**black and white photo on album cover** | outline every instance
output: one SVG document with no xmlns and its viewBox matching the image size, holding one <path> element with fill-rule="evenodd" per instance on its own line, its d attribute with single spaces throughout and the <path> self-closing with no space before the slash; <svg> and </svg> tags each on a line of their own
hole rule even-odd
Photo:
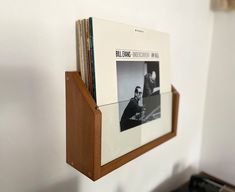
<svg viewBox="0 0 235 192">
<path fill-rule="evenodd" d="M 119 104 L 119 113 L 120 131 L 124 131 L 135 127 L 156 119 L 161 117 L 161 112 L 160 88 L 159 67 L 159 61 L 116 61 L 117 77 L 118 98 Z"/>
</svg>

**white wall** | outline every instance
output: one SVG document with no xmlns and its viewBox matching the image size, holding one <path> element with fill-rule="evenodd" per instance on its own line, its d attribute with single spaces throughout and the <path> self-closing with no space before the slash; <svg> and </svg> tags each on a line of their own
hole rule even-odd
<svg viewBox="0 0 235 192">
<path fill-rule="evenodd" d="M 161 191 L 165 192 L 172 187 L 180 184 L 193 172 L 198 168 L 202 127 L 203 109 L 205 95 L 213 17 L 209 9 L 209 0 L 152 0 L 148 1 L 136 0 L 125 1 L 121 0 L 117 1 L 103 0 L 99 1 L 53 0 L 41 0 L 37 1 L 23 0 L 19 1 L 9 0 L 1 3 L 0 10 L 0 147 L 0 191 L 15 192 L 62 192 L 66 191 L 73 192 L 104 192 Z M 75 70 L 75 19 L 93 16 L 171 33 L 171 72 L 172 82 L 181 94 L 178 128 L 178 136 L 170 141 L 132 161 L 94 183 L 65 163 L 65 95 L 64 74 L 65 70 Z M 171 175 L 176 176 L 172 180 Z"/>
<path fill-rule="evenodd" d="M 219 177 L 230 182 L 230 183 L 235 184 L 235 143 L 234 139 L 235 133 L 235 125 L 234 121 L 235 109 L 235 104 L 234 100 L 235 96 L 235 88 L 234 84 L 235 80 L 235 12 L 227 13 L 219 12 L 215 14 L 214 23 L 214 31 L 212 45 L 211 60 L 209 70 L 207 96 L 205 106 L 205 114 L 203 132 L 203 138 L 201 160 L 201 169 L 206 171 L 211 174 Z"/>
</svg>

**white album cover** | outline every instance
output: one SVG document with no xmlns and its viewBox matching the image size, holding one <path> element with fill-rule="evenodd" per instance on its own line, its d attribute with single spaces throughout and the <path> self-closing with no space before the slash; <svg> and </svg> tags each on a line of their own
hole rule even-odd
<svg viewBox="0 0 235 192">
<path fill-rule="evenodd" d="M 156 31 L 144 29 L 125 24 L 119 23 L 114 22 L 96 18 L 92 18 L 93 26 L 93 38 L 94 56 L 95 70 L 96 92 L 96 101 L 98 106 L 114 103 L 118 102 L 117 83 L 116 55 L 116 50 L 129 50 L 152 51 L 159 53 L 160 65 L 160 93 L 163 93 L 171 91 L 170 74 L 170 61 L 169 34 Z"/>
<path fill-rule="evenodd" d="M 168 133 L 171 131 L 171 116 L 172 100 L 170 78 L 170 70 L 169 35 L 158 31 L 142 29 L 129 25 L 93 18 L 93 35 L 94 57 L 96 88 L 96 101 L 98 106 L 102 113 L 101 163 L 103 165 L 143 145 Z"/>
</svg>

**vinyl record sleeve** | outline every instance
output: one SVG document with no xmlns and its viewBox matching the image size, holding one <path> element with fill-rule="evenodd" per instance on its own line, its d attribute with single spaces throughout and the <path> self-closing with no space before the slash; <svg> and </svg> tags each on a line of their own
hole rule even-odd
<svg viewBox="0 0 235 192">
<path fill-rule="evenodd" d="M 172 102 L 170 78 L 170 67 L 169 38 L 168 34 L 152 30 L 143 29 L 128 25 L 100 19 L 92 18 L 94 59 L 96 100 L 98 106 L 102 113 L 102 127 L 101 150 L 101 164 L 103 165 L 167 133 L 171 132 L 171 114 Z M 129 97 L 120 97 L 120 72 L 119 65 L 124 65 L 124 69 L 126 63 L 131 66 L 129 70 L 120 70 L 125 73 L 123 76 L 124 83 L 122 85 L 126 84 L 128 85 L 131 80 L 131 74 L 138 75 L 132 71 L 142 67 L 146 62 L 153 63 L 155 62 L 158 65 L 159 83 L 158 87 L 161 98 L 160 111 L 161 115 L 156 119 L 147 123 L 139 125 L 125 131 L 120 131 L 120 111 L 122 111 L 120 103 L 128 103 Z M 124 92 L 132 94 L 134 91 L 134 86 L 129 89 L 122 87 Z M 143 75 L 139 75 L 140 78 L 136 80 L 139 84 L 143 84 L 144 71 Z"/>
<path fill-rule="evenodd" d="M 170 92 L 171 88 L 170 83 L 170 68 L 169 39 L 169 35 L 161 32 L 139 28 L 125 24 L 119 23 L 114 22 L 96 18 L 92 18 L 94 55 L 95 74 L 96 90 L 96 101 L 98 106 L 100 106 L 118 102 L 117 83 L 116 55 L 116 50 L 133 50 L 154 51 L 159 54 L 160 64 L 160 93 Z"/>
</svg>

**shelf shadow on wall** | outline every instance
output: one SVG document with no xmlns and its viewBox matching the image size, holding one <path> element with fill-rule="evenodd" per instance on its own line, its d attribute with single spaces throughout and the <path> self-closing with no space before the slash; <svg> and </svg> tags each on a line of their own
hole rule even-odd
<svg viewBox="0 0 235 192">
<path fill-rule="evenodd" d="M 185 182 L 189 180 L 191 175 L 195 173 L 197 173 L 197 171 L 196 169 L 192 167 L 188 167 L 184 169 L 180 168 L 181 167 L 182 167 L 180 163 L 174 165 L 171 177 L 167 179 L 151 191 L 152 192 L 168 192 L 173 190 L 178 187 L 183 185 Z"/>
<path fill-rule="evenodd" d="M 55 183 L 42 188 L 42 189 L 37 190 L 36 192 L 76 192 L 80 191 L 78 189 L 78 178 L 76 177 L 71 177 L 71 178 Z"/>
</svg>

